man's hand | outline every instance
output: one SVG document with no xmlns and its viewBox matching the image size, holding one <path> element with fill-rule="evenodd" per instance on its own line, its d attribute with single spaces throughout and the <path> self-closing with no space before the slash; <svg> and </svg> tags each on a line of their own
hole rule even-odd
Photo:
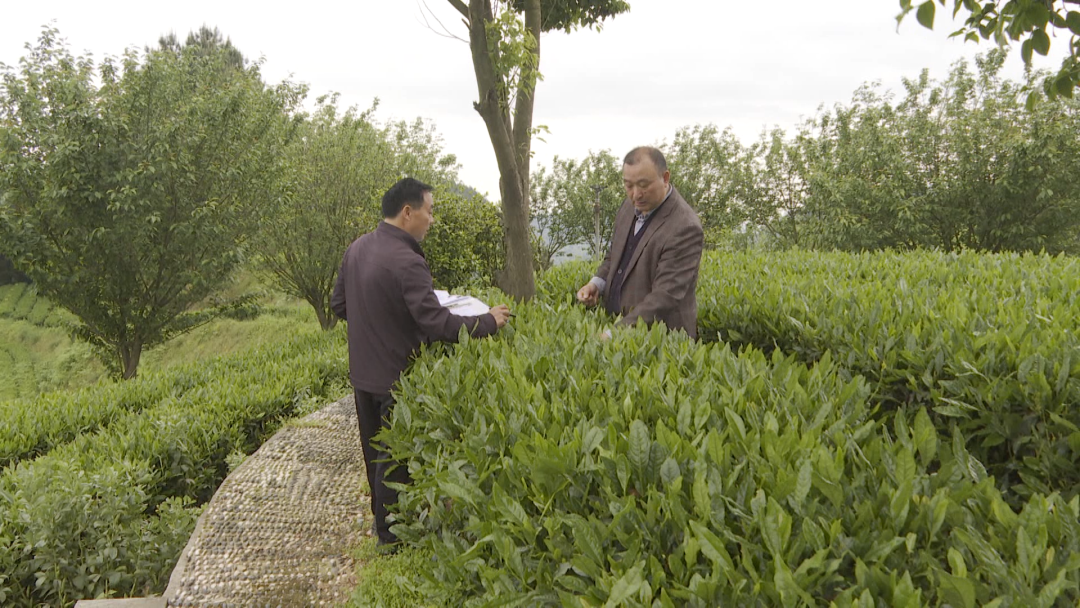
<svg viewBox="0 0 1080 608">
<path fill-rule="evenodd" d="M 590 282 L 582 286 L 577 293 L 577 300 L 589 307 L 597 305 L 600 292 L 596 284 Z"/>
<path fill-rule="evenodd" d="M 502 328 L 506 324 L 508 319 L 511 315 L 510 311 L 507 305 L 503 304 L 500 304 L 489 309 L 488 313 L 494 317 L 498 328 Z"/>
</svg>

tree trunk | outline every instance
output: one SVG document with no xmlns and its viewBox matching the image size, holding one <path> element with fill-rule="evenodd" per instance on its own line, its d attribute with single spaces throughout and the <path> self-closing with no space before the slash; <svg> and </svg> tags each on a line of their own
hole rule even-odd
<svg viewBox="0 0 1080 608">
<path fill-rule="evenodd" d="M 322 330 L 327 331 L 332 330 L 336 325 L 338 319 L 329 306 L 322 303 L 315 303 L 309 301 L 315 310 L 319 322 Z"/>
<path fill-rule="evenodd" d="M 499 286 L 510 295 L 521 300 L 531 299 L 535 294 L 535 286 L 532 249 L 531 248 L 528 209 L 528 190 L 520 187 L 506 188 L 505 177 L 500 180 L 502 195 L 502 206 L 504 223 L 507 267 L 504 277 L 504 284 Z"/>
<path fill-rule="evenodd" d="M 324 291 L 316 287 L 311 287 L 303 290 L 303 298 L 313 307 L 322 330 L 327 331 L 333 329 L 336 325 L 338 318 L 333 312 L 329 304 L 330 296 Z"/>
<path fill-rule="evenodd" d="M 141 356 L 142 344 L 139 340 L 120 344 L 117 349 L 122 369 L 122 380 L 128 380 L 133 379 L 136 375 Z"/>
<path fill-rule="evenodd" d="M 500 191 L 505 233 L 507 267 L 500 285 L 510 296 L 523 300 L 531 299 L 535 294 L 533 259 L 529 225 L 529 157 L 532 129 L 533 93 L 535 89 L 535 78 L 523 78 L 516 94 L 515 121 L 511 123 L 510 112 L 505 99 L 500 98 L 498 78 L 488 49 L 486 23 L 492 19 L 490 0 L 470 0 L 467 14 L 470 31 L 470 45 L 477 82 L 479 99 L 473 106 L 484 120 L 500 171 Z M 526 8 L 526 26 L 534 35 L 536 42 L 535 54 L 539 57 L 540 13 L 540 0 L 528 0 Z"/>
</svg>

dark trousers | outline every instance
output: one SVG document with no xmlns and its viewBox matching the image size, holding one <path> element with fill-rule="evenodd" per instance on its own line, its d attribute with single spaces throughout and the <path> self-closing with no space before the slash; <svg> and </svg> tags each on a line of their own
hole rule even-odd
<svg viewBox="0 0 1080 608">
<path fill-rule="evenodd" d="M 362 446 L 367 475 L 371 492 L 371 504 L 375 522 L 375 528 L 379 545 L 397 543 L 397 537 L 390 532 L 387 520 L 388 506 L 396 504 L 398 492 L 386 486 L 386 482 L 390 482 L 406 484 L 411 482 L 406 465 L 391 461 L 382 444 L 372 442 L 372 438 L 388 425 L 394 403 L 393 397 L 389 394 L 379 394 L 355 390 L 355 400 Z"/>
</svg>

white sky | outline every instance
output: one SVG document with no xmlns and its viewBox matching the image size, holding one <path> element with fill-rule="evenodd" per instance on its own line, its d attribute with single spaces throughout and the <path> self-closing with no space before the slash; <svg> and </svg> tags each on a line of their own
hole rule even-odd
<svg viewBox="0 0 1080 608">
<path fill-rule="evenodd" d="M 792 129 L 824 104 L 848 103 L 857 86 L 874 80 L 899 93 L 902 77 L 915 77 L 926 67 L 933 78 L 944 79 L 952 62 L 992 48 L 946 37 L 954 28 L 947 11 L 939 8 L 937 30 L 924 30 L 910 14 L 898 32 L 894 18 L 899 9 L 897 0 L 771 0 L 630 0 L 631 11 L 605 23 L 603 32 L 549 33 L 541 39 L 541 70 L 545 77 L 538 91 L 533 124 L 549 126 L 546 142 L 534 141 L 535 164 L 549 164 L 552 156 L 580 158 L 592 150 L 610 148 L 618 157 L 633 146 L 670 140 L 679 127 L 702 123 L 730 126 L 743 143 L 752 143 L 764 128 Z M 362 0 L 302 3 L 186 0 L 182 2 L 40 0 L 36 2 L 6 1 L 0 21 L 0 62 L 13 66 L 24 53 L 23 44 L 36 40 L 43 25 L 53 21 L 75 54 L 119 55 L 125 47 L 155 44 L 161 34 L 174 30 L 181 39 L 203 24 L 219 28 L 249 58 L 265 56 L 264 77 L 270 83 L 289 77 L 311 85 L 311 99 L 326 92 L 340 92 L 342 104 L 367 108 L 375 97 L 380 97 L 379 120 L 430 118 L 444 139 L 445 150 L 459 156 L 462 181 L 498 199 L 498 170 L 482 120 L 472 107 L 477 91 L 467 44 L 437 35 L 425 25 L 420 0 Z M 428 6 L 456 35 L 467 35 L 458 15 L 445 0 L 426 0 Z M 1053 37 L 1050 58 L 1036 57 L 1036 67 L 1057 68 L 1068 41 Z M 1017 79 L 1023 73 L 1017 46 L 1010 58 L 1006 74 Z"/>
</svg>

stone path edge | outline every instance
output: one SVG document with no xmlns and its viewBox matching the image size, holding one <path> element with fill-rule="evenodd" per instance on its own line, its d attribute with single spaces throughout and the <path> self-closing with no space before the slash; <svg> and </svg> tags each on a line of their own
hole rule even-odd
<svg viewBox="0 0 1080 608">
<path fill-rule="evenodd" d="M 261 466 L 258 455 L 280 435 L 289 430 L 290 425 L 286 424 L 227 476 L 199 516 L 191 534 L 172 571 L 166 588 L 162 595 L 138 598 L 85 599 L 76 602 L 75 608 L 167 608 L 178 596 L 188 571 L 192 554 L 200 544 L 206 531 L 208 519 L 211 515 L 214 502 L 222 488 L 226 488 L 230 478 L 238 477 L 249 473 L 248 468 Z M 363 466 L 358 433 L 355 429 L 356 422 L 353 396 L 349 395 L 341 400 L 327 404 L 315 412 L 293 422 L 302 425 L 307 424 L 334 409 L 350 411 L 352 416 L 351 430 L 356 440 L 355 448 L 361 473 Z M 363 509 L 368 508 L 365 501 Z"/>
</svg>

